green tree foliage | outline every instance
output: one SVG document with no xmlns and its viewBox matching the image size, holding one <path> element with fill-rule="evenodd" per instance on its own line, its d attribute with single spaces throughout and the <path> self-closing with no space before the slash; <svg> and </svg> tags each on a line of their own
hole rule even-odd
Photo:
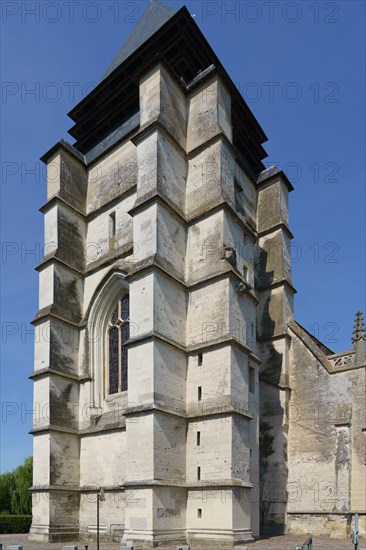
<svg viewBox="0 0 366 550">
<path fill-rule="evenodd" d="M 32 457 L 28 457 L 21 466 L 19 466 L 11 472 L 5 473 L 0 476 L 0 514 L 31 514 L 31 496 L 28 490 L 32 485 L 32 471 L 33 461 Z"/>
<path fill-rule="evenodd" d="M 11 496 L 15 486 L 14 476 L 12 472 L 8 472 L 0 475 L 0 514 L 11 514 Z"/>
</svg>

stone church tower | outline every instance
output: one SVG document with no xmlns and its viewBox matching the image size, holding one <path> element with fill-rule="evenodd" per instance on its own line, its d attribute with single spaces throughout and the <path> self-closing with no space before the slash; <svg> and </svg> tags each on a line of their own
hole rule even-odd
<svg viewBox="0 0 366 550">
<path fill-rule="evenodd" d="M 366 502 L 362 484 L 365 474 L 365 334 L 361 313 L 357 314 L 353 350 L 335 355 L 294 321 L 290 257 L 291 233 L 288 222 L 288 194 L 293 188 L 283 172 L 263 166 L 265 134 L 186 8 L 175 12 L 157 0 L 153 0 L 98 85 L 72 112 L 74 145 L 61 140 L 41 158 L 48 166 L 47 201 L 44 206 L 46 255 L 38 267 L 40 284 L 39 310 L 34 321 L 36 336 L 34 382 L 35 392 L 33 518 L 30 538 L 41 541 L 93 539 L 96 533 L 96 497 L 102 488 L 106 500 L 101 503 L 101 533 L 104 540 L 134 541 L 151 547 L 166 541 L 246 542 L 266 531 L 306 532 L 327 529 L 345 536 L 349 531 L 352 512 L 359 511 L 365 529 Z"/>
</svg>

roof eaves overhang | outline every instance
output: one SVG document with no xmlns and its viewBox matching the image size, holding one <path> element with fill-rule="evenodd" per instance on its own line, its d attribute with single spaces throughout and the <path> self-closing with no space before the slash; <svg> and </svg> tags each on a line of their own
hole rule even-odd
<svg viewBox="0 0 366 550">
<path fill-rule="evenodd" d="M 199 72 L 214 64 L 222 79 L 232 95 L 232 106 L 234 133 L 234 139 L 244 150 L 248 156 L 255 171 L 259 172 L 264 169 L 261 160 L 267 156 L 262 144 L 267 140 L 266 135 L 228 74 L 201 31 L 192 18 L 187 8 L 183 7 L 165 23 L 162 27 L 134 52 L 77 105 L 68 114 L 77 123 L 68 131 L 77 141 L 75 147 L 84 153 L 91 144 L 98 141 L 105 134 L 113 129 L 118 117 L 120 122 L 129 109 L 137 108 L 134 103 L 141 73 L 151 64 L 163 59 L 179 77 L 182 72 L 188 74 L 188 80 L 193 80 Z M 124 103 L 117 100 L 123 93 Z M 190 70 L 194 71 L 189 75 Z"/>
</svg>

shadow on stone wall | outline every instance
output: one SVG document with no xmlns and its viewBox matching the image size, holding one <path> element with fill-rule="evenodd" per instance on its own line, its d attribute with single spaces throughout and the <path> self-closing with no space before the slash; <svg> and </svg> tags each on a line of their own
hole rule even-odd
<svg viewBox="0 0 366 550">
<path fill-rule="evenodd" d="M 274 272 L 266 270 L 268 255 L 266 251 L 260 247 L 256 267 L 256 287 L 259 291 L 258 320 L 258 345 L 262 362 L 260 374 L 260 416 L 259 439 L 260 519 L 260 536 L 284 534 L 286 528 L 287 482 L 288 471 L 287 466 L 287 424 L 285 407 L 287 381 L 284 374 L 284 355 L 276 349 L 273 343 L 273 338 L 281 338 L 283 326 L 280 310 L 276 312 L 276 308 L 281 306 L 281 301 L 278 305 L 272 298 L 271 285 L 274 279 Z M 277 316 L 276 320 L 271 317 L 270 309 Z"/>
</svg>

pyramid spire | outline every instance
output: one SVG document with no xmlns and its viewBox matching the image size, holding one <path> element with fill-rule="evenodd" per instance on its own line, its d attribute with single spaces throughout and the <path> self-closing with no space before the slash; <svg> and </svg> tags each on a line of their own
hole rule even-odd
<svg viewBox="0 0 366 550">
<path fill-rule="evenodd" d="M 175 15 L 176 11 L 159 0 L 149 0 L 147 7 L 124 44 L 117 54 L 105 73 L 102 78 L 103 81 L 108 76 L 135 51 L 145 42 L 155 34 L 169 19 Z"/>
<path fill-rule="evenodd" d="M 361 340 L 366 341 L 366 330 L 364 322 L 364 319 L 362 311 L 358 310 L 356 314 L 354 326 L 352 342 L 355 343 Z"/>
<path fill-rule="evenodd" d="M 355 361 L 356 365 L 363 365 L 366 360 L 365 346 L 366 336 L 366 331 L 364 321 L 363 313 L 359 310 L 356 314 L 352 339 L 354 352 L 355 352 Z"/>
</svg>

